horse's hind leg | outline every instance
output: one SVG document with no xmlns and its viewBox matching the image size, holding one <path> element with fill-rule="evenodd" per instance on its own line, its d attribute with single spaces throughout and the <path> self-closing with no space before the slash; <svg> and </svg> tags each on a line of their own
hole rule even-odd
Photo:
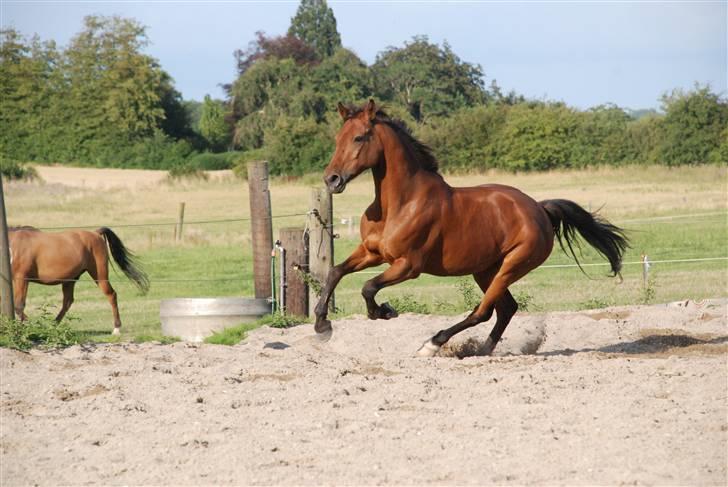
<svg viewBox="0 0 728 487">
<path fill-rule="evenodd" d="M 512 254 L 497 268 L 492 269 L 481 275 L 476 276 L 476 280 L 480 286 L 486 288 L 485 293 L 480 303 L 471 314 L 462 321 L 451 327 L 440 331 L 424 344 L 416 353 L 420 356 L 431 357 L 437 353 L 442 345 L 457 333 L 490 319 L 495 309 L 499 311 L 497 322 L 489 337 L 487 344 L 489 354 L 494 348 L 517 309 L 517 304 L 508 290 L 510 285 L 527 273 L 529 269 L 521 267 L 521 260 L 518 254 Z"/>
<path fill-rule="evenodd" d="M 63 301 L 61 309 L 56 318 L 55 317 L 56 322 L 60 322 L 63 318 L 71 306 L 74 300 L 74 289 L 76 281 L 69 281 L 67 282 L 63 282 L 62 286 L 63 296 Z"/>
<path fill-rule="evenodd" d="M 13 279 L 14 303 L 15 312 L 21 322 L 28 318 L 27 317 L 24 312 L 29 282 L 23 277 Z"/>
<path fill-rule="evenodd" d="M 100 289 L 108 299 L 111 306 L 114 320 L 114 327 L 112 333 L 114 335 L 119 335 L 120 333 L 121 323 L 117 300 L 117 295 L 110 283 L 108 279 L 108 270 L 107 263 L 105 262 L 98 268 L 89 268 L 88 272 L 94 280 Z"/>
</svg>

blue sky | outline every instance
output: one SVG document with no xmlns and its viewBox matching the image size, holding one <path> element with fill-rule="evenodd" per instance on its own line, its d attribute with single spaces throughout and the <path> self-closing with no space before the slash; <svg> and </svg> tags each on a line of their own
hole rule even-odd
<svg viewBox="0 0 728 487">
<path fill-rule="evenodd" d="M 622 1 L 502 2 L 330 1 L 344 44 L 371 65 L 377 53 L 389 46 L 400 46 L 415 35 L 426 35 L 437 44 L 447 40 L 462 60 L 482 65 L 488 84 L 494 77 L 504 90 L 514 90 L 529 97 L 563 101 L 580 109 L 608 102 L 631 108 L 659 107 L 659 95 L 676 87 L 691 88 L 695 82 L 710 83 L 714 90 L 725 94 L 727 82 L 728 2 L 630 2 Z M 259 29 L 270 35 L 285 34 L 299 1 L 281 2 L 221 1 L 0 1 L 0 24 L 16 28 L 28 36 L 34 33 L 63 45 L 82 28 L 82 17 L 91 14 L 117 14 L 135 18 L 146 26 L 152 43 L 146 51 L 160 60 L 162 67 L 172 75 L 185 98 L 200 99 L 206 94 L 223 96 L 218 84 L 232 81 L 235 75 L 233 50 L 246 47 Z"/>
</svg>

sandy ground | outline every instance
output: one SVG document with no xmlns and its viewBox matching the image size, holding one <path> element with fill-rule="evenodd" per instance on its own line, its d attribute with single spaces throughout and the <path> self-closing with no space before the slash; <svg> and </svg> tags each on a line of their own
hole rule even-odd
<svg viewBox="0 0 728 487">
<path fill-rule="evenodd" d="M 325 345 L 315 341 L 311 325 L 284 330 L 266 328 L 255 331 L 239 346 L 131 344 L 70 348 L 56 353 L 1 350 L 1 485 L 101 484 L 105 485 L 280 484 L 441 484 L 569 484 L 726 485 L 728 332 L 725 300 L 567 313 L 522 314 L 515 319 L 493 356 L 414 358 L 413 353 L 425 339 L 454 319 L 435 316 L 406 315 L 387 322 L 371 322 L 360 317 L 336 321 L 333 338 Z M 445 354 L 472 352 L 488 329 L 485 325 L 462 334 Z"/>
</svg>

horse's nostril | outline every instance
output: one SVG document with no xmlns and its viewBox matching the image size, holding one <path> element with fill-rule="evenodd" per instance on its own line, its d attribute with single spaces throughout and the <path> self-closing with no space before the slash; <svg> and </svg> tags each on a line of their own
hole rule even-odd
<svg viewBox="0 0 728 487">
<path fill-rule="evenodd" d="M 330 185 L 336 185 L 338 184 L 340 180 L 340 176 L 337 174 L 333 174 L 329 176 L 328 175 L 327 182 Z"/>
</svg>

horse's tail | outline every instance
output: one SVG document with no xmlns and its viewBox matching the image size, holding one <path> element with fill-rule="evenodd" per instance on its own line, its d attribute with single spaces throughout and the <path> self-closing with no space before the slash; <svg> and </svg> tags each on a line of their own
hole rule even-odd
<svg viewBox="0 0 728 487">
<path fill-rule="evenodd" d="M 562 249 L 566 254 L 565 240 L 571 254 L 583 272 L 573 248 L 574 243 L 579 249 L 579 243 L 576 237 L 576 231 L 609 262 L 614 276 L 620 273 L 624 252 L 629 246 L 629 241 L 624 230 L 614 225 L 596 213 L 591 213 L 572 201 L 561 199 L 540 201 L 541 207 L 545 210 L 551 221 L 556 236 Z"/>
<path fill-rule="evenodd" d="M 101 227 L 96 231 L 106 240 L 113 258 L 124 274 L 139 288 L 142 293 L 146 294 L 149 289 L 149 280 L 147 275 L 141 268 L 135 255 L 129 250 L 124 245 L 118 236 L 110 229 L 106 227 Z"/>
</svg>

